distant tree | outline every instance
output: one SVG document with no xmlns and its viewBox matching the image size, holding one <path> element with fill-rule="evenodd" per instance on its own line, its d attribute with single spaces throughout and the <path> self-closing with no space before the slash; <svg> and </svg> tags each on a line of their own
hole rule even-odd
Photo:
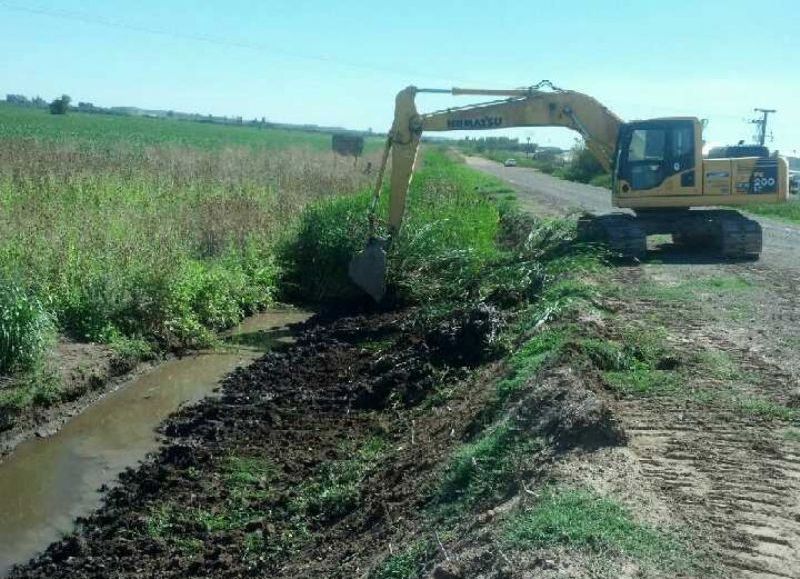
<svg viewBox="0 0 800 579">
<path fill-rule="evenodd" d="M 572 150 L 572 156 L 564 171 L 564 177 L 570 180 L 587 183 L 591 181 L 594 177 L 605 174 L 605 171 L 600 163 L 584 144 L 581 140 L 577 140 L 575 145 Z"/>
<path fill-rule="evenodd" d="M 68 112 L 71 99 L 68 95 L 62 95 L 61 97 L 52 101 L 49 106 L 50 112 L 51 114 L 62 115 L 66 114 Z"/>
<path fill-rule="evenodd" d="M 27 97 L 23 95 L 13 94 L 8 94 L 6 97 L 6 102 L 19 106 L 28 106 L 31 104 Z"/>
</svg>

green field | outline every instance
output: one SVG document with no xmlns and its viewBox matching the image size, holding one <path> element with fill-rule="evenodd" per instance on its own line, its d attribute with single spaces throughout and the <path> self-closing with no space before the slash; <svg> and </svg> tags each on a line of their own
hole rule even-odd
<svg viewBox="0 0 800 579">
<path fill-rule="evenodd" d="M 30 138 L 99 147 L 117 146 L 122 143 L 131 147 L 152 146 L 188 146 L 196 148 L 213 149 L 224 147 L 243 147 L 277 149 L 292 147 L 302 147 L 322 151 L 330 151 L 331 137 L 329 133 L 282 129 L 224 125 L 180 120 L 72 112 L 66 115 L 52 115 L 46 110 L 26 108 L 0 103 L 0 139 L 26 139 Z M 367 150 L 380 147 L 380 138 L 367 141 Z"/>
<path fill-rule="evenodd" d="M 214 345 L 216 332 L 279 300 L 325 301 L 360 298 L 346 277 L 347 262 L 366 240 L 368 192 L 375 176 L 366 170 L 366 163 L 378 161 L 372 153 L 356 164 L 334 156 L 329 149 L 329 135 L 141 118 L 77 114 L 54 116 L 41 111 L 2 106 L 0 116 L 0 374 L 14 377 L 19 386 L 0 391 L 0 414 L 12 415 L 31 405 L 57 403 L 61 394 L 47 369 L 55 364 L 51 356 L 58 336 L 81 342 L 99 342 L 135 356 Z M 496 246 L 500 220 L 497 206 L 485 198 L 498 184 L 473 172 L 437 150 L 429 150 L 410 191 L 408 220 L 390 255 L 393 284 L 401 301 L 424 304 L 454 303 L 496 291 L 506 275 L 518 276 L 516 270 L 506 268 Z"/>
<path fill-rule="evenodd" d="M 107 343 L 116 350 L 137 355 L 214 344 L 215 332 L 276 301 L 280 288 L 279 245 L 288 243 L 305 204 L 330 196 L 351 194 L 365 190 L 374 178 L 364 170 L 370 156 L 355 164 L 330 152 L 330 134 L 207 124 L 183 121 L 72 113 L 59 117 L 43 111 L 2 105 L 0 113 L 0 375 L 16 377 L 20 387 L 0 390 L 0 415 L 36 404 L 57 402 L 60 392 L 47 368 L 59 364 L 51 356 L 58 335 L 78 341 Z"/>
</svg>

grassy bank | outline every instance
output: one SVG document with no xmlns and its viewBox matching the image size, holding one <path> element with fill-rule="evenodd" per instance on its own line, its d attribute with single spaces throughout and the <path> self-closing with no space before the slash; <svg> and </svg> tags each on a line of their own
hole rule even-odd
<svg viewBox="0 0 800 579">
<path fill-rule="evenodd" d="M 559 549 L 591 569 L 599 560 L 609 576 L 622 565 L 635 565 L 654 573 L 691 570 L 693 549 L 672 532 L 640 520 L 615 496 L 581 488 L 553 485 L 534 505 L 525 500 L 525 484 L 549 484 L 547 473 L 537 473 L 539 463 L 549 461 L 554 450 L 618 444 L 619 436 L 599 400 L 580 383 L 547 382 L 546 377 L 554 368 L 567 368 L 589 384 L 601 376 L 607 389 L 630 393 L 664 383 L 673 376 L 660 368 L 667 355 L 657 337 L 640 333 L 615 340 L 581 330 L 577 319 L 582 312 L 595 310 L 594 301 L 604 289 L 584 281 L 603 272 L 603 255 L 596 249 L 575 243 L 575 223 L 566 220 L 538 221 L 519 214 L 504 184 L 453 162 L 443 152 L 429 152 L 411 187 L 406 228 L 389 253 L 391 279 L 398 301 L 421 307 L 416 321 L 430 337 L 467 311 L 488 306 L 507 321 L 503 331 L 481 345 L 485 358 L 455 358 L 471 362 L 501 359 L 491 377 L 479 383 L 444 380 L 411 417 L 423 425 L 444 408 L 458 407 L 464 398 L 483 397 L 463 439 L 449 451 L 434 480 L 421 488 L 421 505 L 413 514 L 418 532 L 404 537 L 407 548 L 391 552 L 373 569 L 371 577 L 423 577 L 448 548 L 463 549 L 461 569 L 469 568 L 469 549 L 500 548 L 522 559 Z M 355 229 L 363 239 L 364 232 L 356 226 L 368 199 L 326 199 L 307 210 L 298 240 L 305 251 L 293 278 L 312 296 L 343 297 L 347 251 L 337 253 Z M 523 506 L 501 522 L 476 531 L 474 521 L 507 501 L 520 499 Z"/>
<path fill-rule="evenodd" d="M 493 193 L 508 191 L 501 183 L 484 177 L 448 158 L 444 152 L 435 149 L 425 152 L 421 170 L 415 176 L 409 192 L 407 213 L 401 233 L 389 251 L 389 282 L 396 297 L 410 303 L 425 303 L 465 297 L 478 291 L 476 284 L 482 270 L 493 264 L 500 255 L 495 243 L 500 231 L 500 207 L 488 198 Z M 282 258 L 288 286 L 302 299 L 329 301 L 351 299 L 359 295 L 348 278 L 347 269 L 350 258 L 364 247 L 368 234 L 366 215 L 370 197 L 368 191 L 356 196 L 323 200 L 310 206 L 302 215 L 297 233 L 284 248 Z M 388 205 L 388 192 L 384 192 L 378 212 L 385 217 Z"/>
<path fill-rule="evenodd" d="M 276 249 L 306 204 L 328 196 L 350 194 L 366 187 L 371 178 L 358 167 L 312 148 L 287 148 L 306 139 L 295 135 L 278 150 L 282 134 L 254 133 L 242 140 L 248 129 L 162 122 L 139 119 L 71 116 L 55 119 L 35 116 L 41 112 L 18 109 L 13 113 L 29 115 L 40 125 L 19 127 L 0 110 L 0 157 L 0 282 L 3 297 L 0 301 L 0 374 L 17 378 L 0 391 L 0 411 L 14 413 L 31 404 L 57 402 L 59 389 L 48 386 L 46 397 L 38 393 L 48 354 L 59 334 L 76 341 L 105 343 L 134 357 L 165 350 L 210 345 L 216 331 L 273 302 L 280 288 Z M 169 126 L 162 136 L 150 134 L 149 129 Z M 10 136 L 9 127 L 18 133 L 42 138 Z"/>
</svg>

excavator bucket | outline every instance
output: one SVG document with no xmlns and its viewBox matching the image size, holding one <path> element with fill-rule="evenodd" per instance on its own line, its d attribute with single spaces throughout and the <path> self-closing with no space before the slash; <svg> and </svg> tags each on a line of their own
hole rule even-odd
<svg viewBox="0 0 800 579">
<path fill-rule="evenodd" d="M 386 240 L 372 237 L 368 242 L 364 250 L 352 258 L 348 270 L 351 280 L 377 302 L 382 300 L 386 292 Z"/>
</svg>

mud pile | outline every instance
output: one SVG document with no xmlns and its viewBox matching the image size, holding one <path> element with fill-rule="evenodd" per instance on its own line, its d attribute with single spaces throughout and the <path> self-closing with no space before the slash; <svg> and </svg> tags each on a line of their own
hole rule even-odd
<svg viewBox="0 0 800 579">
<path fill-rule="evenodd" d="M 475 434 L 470 429 L 494 395 L 494 380 L 502 371 L 501 363 L 478 364 L 491 354 L 500 321 L 494 310 L 482 309 L 455 313 L 453 320 L 423 332 L 412 321 L 412 312 L 349 317 L 322 323 L 310 323 L 294 345 L 283 351 L 273 352 L 229 376 L 221 385 L 221 395 L 180 411 L 162 426 L 168 444 L 139 468 L 125 472 L 99 512 L 79 522 L 79 531 L 54 545 L 27 566 L 13 570 L 11 577 L 156 577 L 201 576 L 343 577 L 364 576 L 389 554 L 430 533 L 424 513 L 454 449 Z M 553 375 L 552 386 L 543 388 L 537 398 L 521 398 L 510 411 L 533 436 L 547 436 L 559 447 L 598 441 L 612 443 L 619 440 L 602 405 L 569 382 Z M 443 403 L 439 398 L 445 385 L 453 390 Z M 231 464 L 247 464 L 246 471 L 232 470 Z"/>
</svg>

